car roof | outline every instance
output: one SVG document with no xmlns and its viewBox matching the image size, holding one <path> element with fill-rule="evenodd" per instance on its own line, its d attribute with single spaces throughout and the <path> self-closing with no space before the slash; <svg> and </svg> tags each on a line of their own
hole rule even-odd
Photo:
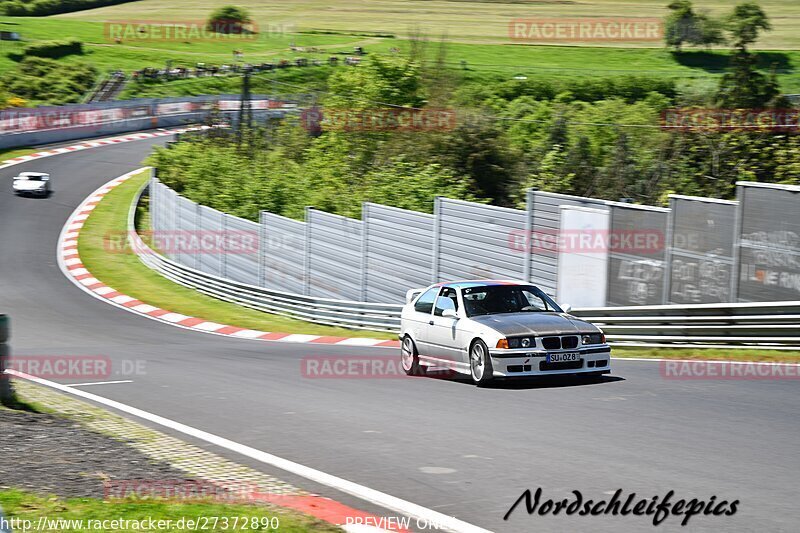
<svg viewBox="0 0 800 533">
<path fill-rule="evenodd" d="M 44 176 L 48 176 L 50 175 L 46 173 L 36 172 L 22 172 L 18 175 L 21 177 Z"/>
<path fill-rule="evenodd" d="M 482 280 L 464 280 L 439 283 L 438 286 L 445 287 L 459 288 L 459 289 L 483 286 L 516 285 L 528 285 L 530 284 L 519 281 L 505 280 L 498 280 L 486 279 Z"/>
</svg>

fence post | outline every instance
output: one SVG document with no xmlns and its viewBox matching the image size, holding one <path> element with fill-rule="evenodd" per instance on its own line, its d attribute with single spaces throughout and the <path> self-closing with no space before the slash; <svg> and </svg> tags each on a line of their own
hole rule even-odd
<svg viewBox="0 0 800 533">
<path fill-rule="evenodd" d="M 258 264 L 258 286 L 265 287 L 267 286 L 266 279 L 266 265 L 267 243 L 267 233 L 264 214 L 264 211 L 259 211 L 259 235 Z"/>
<path fill-rule="evenodd" d="M 149 204 L 150 224 L 150 228 L 144 228 L 145 231 L 153 231 L 158 225 L 158 205 L 157 176 L 157 172 L 155 167 L 151 168 L 149 193 L 150 199 Z"/>
<path fill-rule="evenodd" d="M 368 217 L 369 208 L 367 202 L 362 202 L 362 209 L 361 260 L 361 288 L 361 300 L 365 302 L 367 301 L 367 288 L 368 246 L 368 237 L 369 233 L 368 226 L 369 215 Z"/>
<path fill-rule="evenodd" d="M 220 267 L 221 271 L 221 277 L 227 278 L 227 253 L 221 253 L 221 263 Z M 221 219 L 221 225 L 222 235 L 227 239 L 228 232 L 227 230 L 228 224 L 227 226 L 228 215 L 223 213 Z"/>
<path fill-rule="evenodd" d="M 438 283 L 440 263 L 440 241 L 441 219 L 441 197 L 437 196 L 434 200 L 434 213 L 433 236 L 433 253 L 432 276 L 431 283 Z"/>
<path fill-rule="evenodd" d="M 666 233 L 664 237 L 665 254 L 664 261 L 664 266 L 663 293 L 662 304 L 668 304 L 670 300 L 672 281 L 672 249 L 675 220 L 676 222 L 675 211 L 676 203 L 674 197 L 669 197 L 669 206 L 670 210 L 667 217 L 667 224 Z"/>
<path fill-rule="evenodd" d="M 745 205 L 745 188 L 741 185 L 737 183 L 736 188 L 736 195 L 737 203 L 734 223 L 733 254 L 733 260 L 731 280 L 731 295 L 730 300 L 734 303 L 739 302 L 739 288 L 741 253 L 741 240 L 743 224 L 743 212 Z"/>
<path fill-rule="evenodd" d="M 305 208 L 305 223 L 306 221 L 305 229 L 304 258 L 303 264 L 304 280 L 304 286 L 303 295 L 310 296 L 311 287 L 310 284 L 311 258 L 310 248 L 311 242 L 311 207 L 307 206 Z"/>
<path fill-rule="evenodd" d="M 527 283 L 531 283 L 532 245 L 531 247 L 533 227 L 534 203 L 533 189 L 526 189 L 526 211 L 525 234 L 522 241 L 525 243 L 523 271 L 523 281 Z"/>
<path fill-rule="evenodd" d="M 195 238 L 191 241 L 201 242 L 203 237 L 202 212 L 202 208 L 200 204 L 196 202 L 195 207 L 195 220 L 193 232 Z M 198 248 L 192 252 L 194 256 L 194 267 L 198 270 L 202 270 L 202 259 L 201 254 L 205 252 L 201 249 L 201 245 L 198 243 Z"/>
</svg>

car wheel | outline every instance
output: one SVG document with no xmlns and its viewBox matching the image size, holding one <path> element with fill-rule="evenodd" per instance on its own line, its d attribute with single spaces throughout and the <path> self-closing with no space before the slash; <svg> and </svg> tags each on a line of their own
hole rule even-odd
<svg viewBox="0 0 800 533">
<path fill-rule="evenodd" d="M 470 369 L 472 378 L 476 385 L 481 386 L 486 384 L 493 379 L 493 370 L 490 356 L 485 343 L 481 340 L 476 340 L 470 348 Z"/>
<path fill-rule="evenodd" d="M 410 336 L 406 335 L 403 339 L 401 347 L 401 365 L 406 374 L 411 376 L 422 375 L 425 373 L 425 368 L 419 364 L 418 352 L 414 343 Z"/>
</svg>

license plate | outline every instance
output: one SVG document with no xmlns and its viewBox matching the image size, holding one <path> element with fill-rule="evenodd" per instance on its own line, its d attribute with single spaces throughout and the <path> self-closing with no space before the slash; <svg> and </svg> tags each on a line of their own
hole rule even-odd
<svg viewBox="0 0 800 533">
<path fill-rule="evenodd" d="M 549 363 L 575 361 L 579 361 L 579 353 L 556 353 L 550 354 L 548 352 L 546 361 Z"/>
</svg>

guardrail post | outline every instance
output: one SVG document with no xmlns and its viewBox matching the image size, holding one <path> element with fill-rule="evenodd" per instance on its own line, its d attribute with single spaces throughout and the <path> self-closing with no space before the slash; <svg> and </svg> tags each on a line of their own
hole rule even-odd
<svg viewBox="0 0 800 533">
<path fill-rule="evenodd" d="M 433 243 L 431 283 L 436 283 L 439 281 L 440 255 L 440 246 L 441 212 L 441 197 L 437 196 L 434 200 L 434 213 L 433 236 Z"/>
</svg>

